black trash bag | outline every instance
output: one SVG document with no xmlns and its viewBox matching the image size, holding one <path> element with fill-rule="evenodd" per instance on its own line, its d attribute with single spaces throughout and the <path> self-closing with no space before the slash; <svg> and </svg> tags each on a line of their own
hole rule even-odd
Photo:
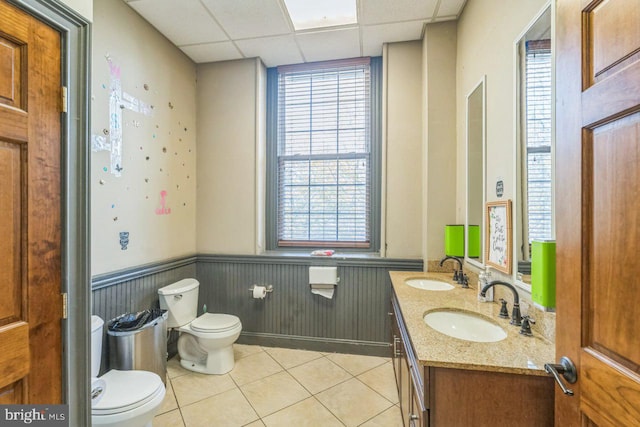
<svg viewBox="0 0 640 427">
<path fill-rule="evenodd" d="M 137 330 L 152 322 L 156 319 L 163 316 L 166 310 L 158 309 L 149 309 L 134 313 L 129 313 L 123 314 L 111 320 L 108 325 L 108 330 L 116 332 L 124 332 Z"/>
</svg>

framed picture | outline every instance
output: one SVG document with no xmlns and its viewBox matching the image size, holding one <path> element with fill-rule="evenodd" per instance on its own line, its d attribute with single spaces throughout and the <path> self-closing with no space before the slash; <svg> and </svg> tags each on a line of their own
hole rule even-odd
<svg viewBox="0 0 640 427">
<path fill-rule="evenodd" d="M 488 202 L 486 205 L 486 242 L 485 241 L 486 264 L 496 269 L 510 275 L 512 266 L 511 258 L 512 248 L 511 211 L 511 200 L 504 201 Z"/>
</svg>

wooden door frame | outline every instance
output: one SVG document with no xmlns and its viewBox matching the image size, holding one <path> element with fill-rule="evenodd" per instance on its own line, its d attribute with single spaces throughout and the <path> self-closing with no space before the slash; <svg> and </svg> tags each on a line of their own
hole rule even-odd
<svg viewBox="0 0 640 427">
<path fill-rule="evenodd" d="M 89 115 L 91 27 L 90 22 L 57 0 L 6 0 L 11 4 L 40 20 L 61 33 L 62 85 L 68 88 L 67 112 L 61 116 L 61 142 L 62 258 L 62 291 L 68 294 L 68 318 L 62 321 L 63 351 L 63 402 L 69 405 L 69 425 L 90 425 L 91 419 L 89 396 L 90 360 L 90 287 L 89 172 Z"/>
</svg>

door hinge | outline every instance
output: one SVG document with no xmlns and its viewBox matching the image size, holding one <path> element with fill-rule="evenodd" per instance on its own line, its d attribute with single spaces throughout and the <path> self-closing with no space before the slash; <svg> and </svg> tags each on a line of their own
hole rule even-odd
<svg viewBox="0 0 640 427">
<path fill-rule="evenodd" d="M 62 298 L 62 319 L 67 319 L 68 317 L 68 295 L 67 293 L 63 293 L 61 294 Z"/>
<path fill-rule="evenodd" d="M 62 86 L 61 89 L 61 111 L 66 114 L 67 110 L 68 94 L 68 90 L 66 86 Z"/>
</svg>

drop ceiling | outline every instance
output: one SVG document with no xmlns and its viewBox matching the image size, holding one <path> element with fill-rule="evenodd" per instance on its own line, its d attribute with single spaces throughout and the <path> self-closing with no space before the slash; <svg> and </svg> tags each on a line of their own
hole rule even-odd
<svg viewBox="0 0 640 427">
<path fill-rule="evenodd" d="M 256 57 L 260 57 L 267 67 L 280 65 L 364 56 L 380 56 L 383 42 L 395 42 L 421 39 L 424 24 L 458 19 L 467 0 L 357 0 L 358 24 L 333 27 L 295 31 L 282 0 L 123 0 L 196 63 L 202 63 Z"/>
</svg>

